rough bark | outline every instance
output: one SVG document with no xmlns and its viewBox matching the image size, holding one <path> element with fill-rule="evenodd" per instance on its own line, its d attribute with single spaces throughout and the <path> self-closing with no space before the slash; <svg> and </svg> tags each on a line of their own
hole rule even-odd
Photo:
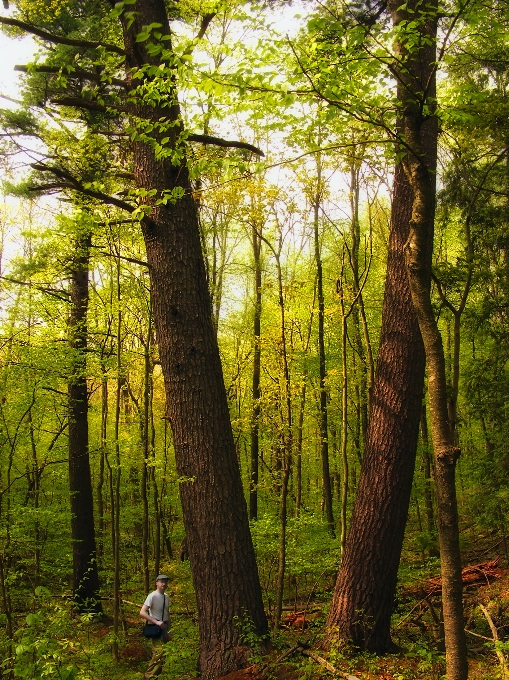
<svg viewBox="0 0 509 680">
<path fill-rule="evenodd" d="M 88 442 L 88 400 L 86 372 L 88 290 L 88 269 L 90 242 L 90 234 L 86 233 L 77 238 L 75 256 L 71 271 L 69 334 L 71 351 L 71 373 L 68 383 L 69 431 L 69 481 L 71 501 L 71 523 L 73 566 L 73 590 L 75 603 L 78 609 L 101 611 L 101 606 L 98 598 L 99 590 L 94 522 L 93 501 Z"/>
<path fill-rule="evenodd" d="M 381 336 L 374 382 L 365 450 L 351 524 L 327 622 L 328 634 L 325 641 L 331 643 L 336 633 L 362 648 L 379 653 L 387 652 L 392 645 L 389 627 L 405 525 L 408 511 L 417 444 L 424 375 L 424 350 L 410 295 L 403 251 L 407 238 L 411 213 L 412 193 L 402 167 L 397 166 L 394 184 L 389 248 L 382 318 Z"/>
<path fill-rule="evenodd" d="M 398 67 L 400 98 L 402 106 L 402 130 L 407 149 L 403 164 L 413 191 L 412 212 L 409 235 L 405 248 L 405 253 L 410 289 L 426 353 L 428 380 L 428 392 L 432 429 L 432 438 L 436 462 L 435 470 L 442 583 L 442 596 L 446 650 L 446 680 L 466 680 L 468 671 L 462 597 L 461 561 L 455 479 L 455 466 L 461 450 L 456 446 L 454 428 L 449 419 L 445 356 L 442 339 L 431 301 L 431 289 L 429 273 L 429 253 L 433 238 L 436 192 L 435 165 L 431 165 L 426 155 L 426 141 L 421 134 L 427 120 L 434 123 L 435 79 L 433 74 L 425 80 L 417 78 L 412 69 Z M 425 9 L 417 2 L 402 6 L 395 0 L 389 0 L 394 26 L 400 26 L 405 22 L 417 20 L 420 36 L 432 44 L 419 50 L 423 70 L 434 74 L 437 6 L 432 0 Z M 416 58 L 405 43 L 400 43 L 398 47 L 401 64 L 412 63 Z"/>
<path fill-rule="evenodd" d="M 254 633 L 264 635 L 267 629 L 246 506 L 232 432 L 201 246 L 197 213 L 182 148 L 177 159 L 157 159 L 151 143 L 133 142 L 135 179 L 138 188 L 157 191 L 158 198 L 165 191 L 180 187 L 184 194 L 178 201 L 153 206 L 151 212 L 142 222 L 150 274 L 154 317 L 167 401 L 167 414 L 172 427 L 177 469 L 182 479 L 180 493 L 194 585 L 197 598 L 201 645 L 199 663 L 203 680 L 216 677 L 236 669 L 244 663 L 246 650 L 236 618 L 250 620 Z M 161 59 L 150 55 L 144 42 L 135 42 L 144 25 L 161 24 L 161 34 L 169 36 L 170 30 L 163 0 L 139 0 L 130 8 L 137 12 L 132 26 L 124 29 L 128 68 L 138 68 L 146 64 L 159 64 Z M 176 149 L 181 131 L 180 114 L 175 92 L 171 91 L 166 101 L 155 101 L 153 106 L 132 104 L 132 115 L 154 123 L 163 118 L 171 122 L 166 131 L 154 134 L 158 137 L 169 137 L 168 147 Z M 163 41 L 162 45 L 166 51 L 171 48 L 170 41 Z"/>
<path fill-rule="evenodd" d="M 391 650 L 390 621 L 405 525 L 409 506 L 419 426 L 425 362 L 424 348 L 409 285 L 405 253 L 418 195 L 405 170 L 406 159 L 396 167 L 391 219 L 391 228 L 380 345 L 371 406 L 365 453 L 349 537 L 338 578 L 328 621 L 329 630 L 335 630 L 362 648 L 381 653 Z M 402 112 L 398 130 L 406 136 L 405 119 L 410 98 L 413 102 L 425 91 L 428 98 L 435 95 L 434 58 L 436 45 L 428 39 L 420 42 L 415 54 L 406 60 L 404 72 L 409 82 L 398 82 L 398 97 Z M 437 126 L 434 116 L 423 117 L 414 142 L 418 142 L 422 163 L 428 170 L 430 201 L 428 205 L 431 224 L 434 216 L 434 183 L 437 147 Z M 420 271 L 429 288 L 432 232 L 422 242 Z M 399 3 L 394 2 L 393 18 L 396 23 Z M 425 29 L 433 39 L 432 26 Z M 326 643 L 333 639 L 333 632 L 326 637 Z"/>
</svg>

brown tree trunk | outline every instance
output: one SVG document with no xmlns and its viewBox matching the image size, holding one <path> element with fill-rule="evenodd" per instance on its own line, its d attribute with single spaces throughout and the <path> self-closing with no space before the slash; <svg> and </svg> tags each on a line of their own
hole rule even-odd
<svg viewBox="0 0 509 680">
<path fill-rule="evenodd" d="M 391 648 L 390 624 L 397 573 L 410 498 L 420 417 L 425 360 L 423 343 L 411 295 L 404 252 L 414 216 L 414 206 L 419 197 L 408 179 L 403 161 L 396 167 L 381 338 L 368 429 L 366 447 L 351 528 L 328 619 L 329 628 L 336 626 L 341 636 L 352 639 L 357 646 L 382 654 Z M 404 115 L 407 110 L 409 85 L 415 102 L 418 92 L 434 97 L 434 62 L 435 46 L 433 40 L 422 41 L 420 50 L 405 62 L 405 70 L 409 83 L 398 83 L 398 97 Z M 417 134 L 423 164 L 429 168 L 429 178 L 433 179 L 436 166 L 437 132 L 436 120 L 431 116 L 423 120 Z M 432 235 L 428 234 L 423 246 L 420 272 L 429 285 Z M 430 205 L 434 211 L 434 194 L 430 184 L 433 201 Z M 399 129 L 403 133 L 404 122 L 402 118 Z M 395 8 L 394 21 L 398 20 Z"/>
<path fill-rule="evenodd" d="M 197 213 L 182 146 L 177 147 L 182 128 L 176 95 L 167 74 L 164 85 L 171 91 L 149 105 L 132 105 L 132 115 L 160 129 L 160 120 L 168 120 L 168 130 L 152 133 L 160 143 L 164 136 L 170 139 L 163 144 L 174 158 L 157 158 L 153 145 L 142 141 L 133 142 L 134 172 L 138 189 L 157 190 L 150 214 L 142 219 L 150 275 L 154 317 L 167 401 L 167 412 L 172 428 L 178 474 L 182 479 L 180 492 L 200 625 L 200 669 L 204 680 L 235 670 L 246 661 L 246 650 L 237 621 L 248 619 L 256 635 L 266 634 L 267 626 L 239 468 L 232 432 L 201 246 Z M 135 42 L 144 25 L 160 24 L 163 37 L 171 35 L 164 0 L 139 0 L 128 8 L 134 11 L 134 20 L 129 29 L 124 22 L 125 47 L 128 54 L 127 67 L 136 69 L 147 64 L 160 65 L 162 57 L 149 54 L 146 42 Z M 156 199 L 164 198 L 163 191 L 179 190 L 180 198 L 155 205 Z M 159 41 L 154 35 L 149 42 L 171 52 L 170 40 Z M 145 81 L 135 80 L 132 87 Z"/>
<path fill-rule="evenodd" d="M 141 496 L 143 513 L 142 518 L 142 541 L 141 550 L 144 592 L 149 592 L 151 582 L 149 564 L 149 504 L 148 495 L 149 473 L 149 420 L 150 398 L 151 363 L 150 352 L 151 322 L 151 310 L 149 310 L 149 319 L 147 336 L 144 346 L 144 382 L 143 405 L 143 414 L 141 416 L 141 433 L 143 458 L 141 484 Z"/>
<path fill-rule="evenodd" d="M 324 331 L 325 309 L 323 286 L 323 270 L 319 234 L 319 212 L 323 188 L 321 158 L 319 154 L 317 158 L 316 194 L 313 203 L 314 249 L 317 274 L 318 324 L 319 368 L 320 385 L 319 404 L 319 423 L 321 458 L 322 465 L 323 497 L 327 518 L 328 530 L 331 536 L 335 538 L 335 529 L 329 460 L 328 423 L 327 393 L 326 380 L 326 363 Z"/>
<path fill-rule="evenodd" d="M 426 509 L 427 529 L 430 536 L 436 536 L 436 530 L 434 514 L 433 501 L 432 474 L 432 456 L 428 433 L 427 417 L 425 404 L 423 402 L 421 414 L 421 437 L 422 443 L 423 469 L 425 479 L 424 492 L 425 505 Z M 429 552 L 430 556 L 439 556 L 438 552 L 435 548 L 431 548 Z"/>
<path fill-rule="evenodd" d="M 405 68 L 398 67 L 399 89 L 402 113 L 402 130 L 407 151 L 403 164 L 413 191 L 412 215 L 408 240 L 405 246 L 405 255 L 412 299 L 416 312 L 426 354 L 428 378 L 428 390 L 435 461 L 435 481 L 438 511 L 438 528 L 440 548 L 447 680 L 467 680 L 468 670 L 462 596 L 461 561 L 455 479 L 455 468 L 460 451 L 455 442 L 455 433 L 448 413 L 446 367 L 442 339 L 432 306 L 429 270 L 429 261 L 433 238 L 436 193 L 435 164 L 431 164 L 426 154 L 428 141 L 422 134 L 426 119 L 436 123 L 428 111 L 433 111 L 436 94 L 434 75 L 425 80 L 417 78 L 412 68 L 406 68 L 418 58 L 415 54 L 409 54 L 407 45 L 399 44 L 399 63 Z M 417 2 L 402 6 L 395 0 L 389 1 L 395 27 L 410 20 L 420 22 L 420 35 L 432 45 L 421 49 L 422 70 L 432 72 L 436 58 L 437 4 L 430 1 L 424 16 L 422 6 Z"/>
<path fill-rule="evenodd" d="M 405 525 L 408 511 L 415 460 L 424 374 L 424 350 L 411 299 L 403 252 L 408 233 L 412 201 L 412 193 L 402 167 L 397 165 L 394 183 L 389 248 L 382 318 L 382 325 L 365 450 L 351 524 L 327 622 L 328 630 L 338 629 L 340 637 L 352 640 L 359 647 L 379 653 L 387 652 L 392 646 L 389 627 Z M 332 641 L 334 633 L 328 633 L 325 643 Z"/>
<path fill-rule="evenodd" d="M 254 349 L 253 360 L 252 391 L 252 414 L 250 460 L 250 483 L 249 506 L 249 516 L 251 520 L 256 520 L 258 515 L 258 506 L 259 450 L 259 437 L 260 399 L 261 337 L 262 286 L 261 256 L 261 239 L 255 226 L 253 224 L 252 233 L 252 241 L 254 262 L 255 284 L 255 303 L 253 321 Z"/>
<path fill-rule="evenodd" d="M 96 488 L 98 523 L 98 532 L 97 553 L 99 562 L 101 562 L 104 552 L 104 505 L 103 490 L 105 475 L 105 459 L 107 443 L 108 402 L 108 380 L 104 364 L 101 362 L 102 379 L 101 384 L 101 440 L 99 466 L 99 471 Z"/>
<path fill-rule="evenodd" d="M 71 352 L 71 372 L 68 383 L 69 427 L 69 481 L 71 501 L 71 526 L 73 561 L 73 591 L 75 604 L 79 610 L 101 611 L 101 605 L 98 598 L 99 590 L 93 505 L 93 500 L 88 443 L 88 398 L 86 374 L 87 316 L 89 292 L 88 267 L 91 238 L 89 233 L 82 233 L 76 240 L 76 251 L 70 274 L 71 279 L 69 332 Z"/>
</svg>

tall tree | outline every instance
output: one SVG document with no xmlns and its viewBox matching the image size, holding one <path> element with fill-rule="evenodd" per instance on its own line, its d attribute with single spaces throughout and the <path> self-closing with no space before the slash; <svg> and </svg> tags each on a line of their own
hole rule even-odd
<svg viewBox="0 0 509 680">
<path fill-rule="evenodd" d="M 162 119 L 167 121 L 166 129 L 156 134 L 154 142 L 164 146 L 163 137 L 169 137 L 170 158 L 159 158 L 152 143 L 137 141 L 133 143 L 133 168 L 137 189 L 155 193 L 155 199 L 149 199 L 150 212 L 141 222 L 147 253 L 160 358 L 165 382 L 168 416 L 172 426 L 178 473 L 184 480 L 181 485 L 181 497 L 190 558 L 198 606 L 201 644 L 200 663 L 202 677 L 211 678 L 235 669 L 246 659 L 236 618 L 248 618 L 257 634 L 266 633 L 266 623 L 246 507 L 232 433 L 215 330 L 212 322 L 210 300 L 201 246 L 197 214 L 184 153 L 178 142 L 183 130 L 172 73 L 174 58 L 168 38 L 171 34 L 164 0 L 138 0 L 133 7 L 135 14 L 122 15 L 127 68 L 143 74 L 141 86 L 134 80 L 130 85 L 134 102 L 129 108 L 132 119 L 142 121 L 140 133 L 145 125 L 157 126 Z M 151 73 L 150 65 L 158 67 L 163 59 L 168 69 L 166 84 L 169 88 L 148 105 L 138 96 L 161 83 Z M 161 38 L 138 41 L 150 25 L 161 27 Z M 158 202 L 172 191 L 179 199 Z"/>
<path fill-rule="evenodd" d="M 338 630 L 341 636 L 351 640 L 360 647 L 380 654 L 391 649 L 390 621 L 413 478 L 422 399 L 425 362 L 424 348 L 411 297 L 404 252 L 410 230 L 415 194 L 406 174 L 404 163 L 400 161 L 396 168 L 393 190 L 389 247 L 382 318 L 382 325 L 361 474 L 348 537 L 327 622 L 329 631 Z M 418 42 L 418 47 L 405 62 L 414 92 L 426 92 L 428 97 L 434 96 L 434 40 Z M 422 150 L 431 177 L 436 166 L 437 130 L 435 118 L 427 116 L 419 132 L 422 137 Z M 398 82 L 398 102 L 402 109 L 398 134 L 403 135 L 405 83 Z M 430 279 L 431 239 L 424 255 L 423 272 Z M 330 642 L 334 634 L 330 631 L 325 642 Z"/>
<path fill-rule="evenodd" d="M 197 596 L 200 630 L 200 666 L 203 678 L 212 678 L 238 668 L 245 660 L 247 648 L 236 620 L 248 619 L 255 634 L 263 636 L 267 628 L 246 506 L 232 432 L 201 246 L 197 209 L 193 196 L 183 141 L 184 133 L 176 91 L 176 57 L 173 52 L 167 10 L 163 0 L 138 0 L 130 5 L 117 4 L 115 11 L 122 25 L 124 47 L 59 35 L 19 21 L 14 25 L 37 34 L 52 43 L 72 45 L 84 52 L 99 49 L 125 58 L 127 83 L 117 83 L 117 102 L 127 86 L 130 94 L 121 108 L 128 113 L 133 141 L 130 147 L 135 187 L 145 206 L 138 209 L 149 264 L 153 309 L 161 366 L 165 382 L 167 412 L 172 428 L 178 474 L 182 480 L 180 493 L 194 584 Z M 63 168 L 46 162 L 37 165 L 38 170 L 53 178 L 53 189 L 57 185 L 89 195 L 133 213 L 135 206 L 86 184 Z M 105 112 L 104 104 L 82 97 L 61 96 L 58 103 Z M 200 32 L 201 37 L 212 17 L 208 14 L 203 20 Z M 84 77 L 93 80 L 94 73 Z"/>
<path fill-rule="evenodd" d="M 68 387 L 69 419 L 69 481 L 71 504 L 71 522 L 73 565 L 73 590 L 77 608 L 98 611 L 102 609 L 99 598 L 99 583 L 97 563 L 92 487 L 89 456 L 87 369 L 86 364 L 87 338 L 87 315 L 89 295 L 89 264 L 91 240 L 91 231 L 84 214 L 82 216 L 83 225 L 77 220 L 77 234 L 74 244 L 74 252 L 70 268 L 70 296 L 69 337 L 71 352 L 71 363 Z"/>
</svg>

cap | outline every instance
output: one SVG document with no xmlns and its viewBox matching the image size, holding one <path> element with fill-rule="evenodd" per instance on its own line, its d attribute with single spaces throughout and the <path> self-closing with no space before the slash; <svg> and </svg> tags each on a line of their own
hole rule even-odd
<svg viewBox="0 0 509 680">
<path fill-rule="evenodd" d="M 165 574 L 160 574 L 156 577 L 156 581 L 158 581 L 169 580 L 169 576 Z"/>
</svg>

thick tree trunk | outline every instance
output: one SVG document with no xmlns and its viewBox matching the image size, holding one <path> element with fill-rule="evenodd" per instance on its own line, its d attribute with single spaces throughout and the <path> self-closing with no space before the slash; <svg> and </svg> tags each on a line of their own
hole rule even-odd
<svg viewBox="0 0 509 680">
<path fill-rule="evenodd" d="M 331 642 L 337 629 L 340 637 L 350 639 L 359 647 L 379 653 L 387 652 L 392 646 L 389 627 L 405 525 L 408 511 L 417 444 L 424 375 L 424 350 L 410 294 L 403 251 L 408 235 L 412 201 L 412 193 L 402 167 L 398 164 L 394 182 L 389 249 L 382 316 L 382 328 L 365 449 L 353 515 L 327 623 L 328 633 L 325 639 L 326 644 Z"/>
<path fill-rule="evenodd" d="M 359 646 L 379 654 L 391 649 L 390 624 L 397 573 L 410 498 L 420 417 L 425 360 L 424 348 L 410 289 L 404 252 L 414 219 L 416 203 L 420 198 L 405 169 L 406 159 L 396 167 L 391 220 L 391 229 L 380 346 L 371 407 L 365 454 L 351 528 L 328 619 L 329 628 L 337 627 L 341 636 L 352 639 Z M 420 49 L 406 61 L 403 73 L 408 82 L 398 84 L 398 96 L 402 111 L 400 130 L 408 141 L 408 133 L 405 127 L 407 112 L 423 95 L 435 97 L 434 55 L 435 51 L 433 25 L 422 27 L 428 38 L 422 41 Z M 434 211 L 434 172 L 436 167 L 437 127 L 435 117 L 421 118 L 419 129 L 411 142 L 419 144 L 422 165 L 428 168 L 429 190 L 428 217 L 432 223 Z M 422 242 L 420 272 L 429 289 L 432 237 L 431 231 Z M 392 9 L 395 24 L 399 21 L 397 0 Z"/>
<path fill-rule="evenodd" d="M 152 144 L 138 140 L 133 143 L 135 177 L 138 188 L 157 191 L 150 214 L 141 221 L 150 273 L 154 317 L 167 401 L 167 413 L 172 427 L 177 469 L 182 480 L 180 492 L 200 625 L 200 666 L 203 680 L 207 680 L 236 669 L 246 661 L 246 651 L 236 619 L 248 619 L 255 634 L 265 635 L 267 627 L 239 468 L 232 432 L 201 246 L 197 214 L 182 147 L 176 151 L 174 160 L 157 158 Z M 129 68 L 138 68 L 148 64 L 160 65 L 161 57 L 149 54 L 146 42 L 135 42 L 144 25 L 160 24 L 162 36 L 170 36 L 164 0 L 139 0 L 128 9 L 134 11 L 134 22 L 124 33 Z M 168 121 L 168 129 L 153 135 L 159 140 L 169 136 L 166 148 L 176 150 L 181 129 L 179 106 L 168 75 L 164 83 L 170 90 L 167 96 L 148 105 L 133 105 L 132 114 L 158 127 L 162 119 Z M 154 205 L 164 192 L 177 188 L 184 195 L 175 201 Z M 170 40 L 159 43 L 163 50 L 171 50 Z"/>
<path fill-rule="evenodd" d="M 71 301 L 69 327 L 71 354 L 71 373 L 68 384 L 69 424 L 69 479 L 71 502 L 71 526 L 73 561 L 73 588 L 74 598 L 77 608 L 83 610 L 101 611 L 101 605 L 98 598 L 99 590 L 99 581 L 97 567 L 92 488 L 88 444 L 88 400 L 86 372 L 88 290 L 88 269 L 90 242 L 90 234 L 86 233 L 77 238 L 75 258 L 70 274 L 71 282 L 70 297 Z"/>
<path fill-rule="evenodd" d="M 435 202 L 436 194 L 435 165 L 430 164 L 426 153 L 428 140 L 423 137 L 422 131 L 427 119 L 434 122 L 433 110 L 435 98 L 434 76 L 430 76 L 426 81 L 417 79 L 411 68 L 399 68 L 400 96 L 402 107 L 402 130 L 407 150 L 403 164 L 413 191 L 412 213 L 409 237 L 404 249 L 411 293 L 426 353 L 428 380 L 428 390 L 435 461 L 435 481 L 438 511 L 438 528 L 440 548 L 447 680 L 467 680 L 468 670 L 462 596 L 461 561 L 455 479 L 455 467 L 460 451 L 455 442 L 455 431 L 448 414 L 446 367 L 442 339 L 432 306 L 429 270 L 429 255 L 433 240 Z M 433 71 L 436 57 L 435 49 L 437 10 L 436 3 L 430 2 L 426 9 L 426 15 L 418 2 L 402 6 L 395 0 L 390 0 L 394 26 L 401 26 L 410 20 L 420 22 L 420 35 L 431 45 L 420 50 L 423 71 Z M 399 50 L 401 62 L 406 66 L 416 60 L 416 55 L 408 53 L 408 45 L 400 44 Z"/>
</svg>

